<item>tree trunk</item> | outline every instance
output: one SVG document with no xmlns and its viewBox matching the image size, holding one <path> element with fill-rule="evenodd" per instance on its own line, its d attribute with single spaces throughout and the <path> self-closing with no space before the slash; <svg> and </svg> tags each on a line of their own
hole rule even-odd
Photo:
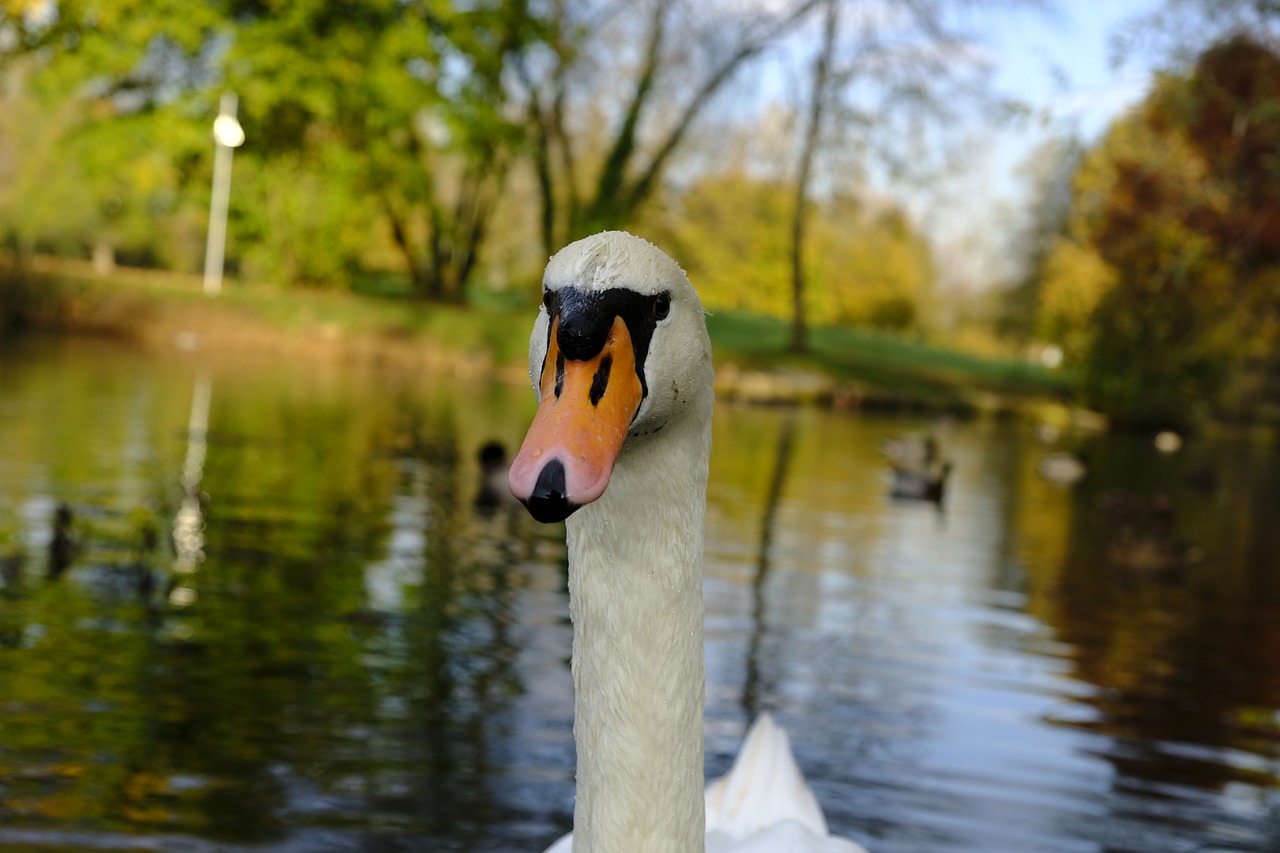
<svg viewBox="0 0 1280 853">
<path fill-rule="evenodd" d="M 825 106 L 838 24 L 838 0 L 824 0 L 825 13 L 822 49 L 814 61 L 814 79 L 807 125 L 803 142 L 796 184 L 795 201 L 792 222 L 792 291 L 793 313 L 789 348 L 794 352 L 808 351 L 808 330 L 804 307 L 805 274 L 803 261 L 808 201 L 808 188 Z"/>
</svg>

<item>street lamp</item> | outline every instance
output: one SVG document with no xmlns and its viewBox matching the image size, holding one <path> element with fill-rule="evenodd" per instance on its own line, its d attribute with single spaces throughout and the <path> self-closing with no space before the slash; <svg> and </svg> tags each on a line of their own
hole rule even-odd
<svg viewBox="0 0 1280 853">
<path fill-rule="evenodd" d="M 210 214 L 203 283 L 205 295 L 212 297 L 219 294 L 222 280 L 230 181 L 233 150 L 244 142 L 245 134 L 236 117 L 237 107 L 237 95 L 232 92 L 224 92 L 221 96 L 219 114 L 213 123 L 213 135 L 215 139 L 215 157 Z"/>
</svg>

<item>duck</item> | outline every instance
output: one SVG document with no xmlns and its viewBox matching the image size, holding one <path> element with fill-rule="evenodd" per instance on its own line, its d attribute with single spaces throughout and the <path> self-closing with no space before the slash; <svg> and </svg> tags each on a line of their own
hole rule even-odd
<svg viewBox="0 0 1280 853">
<path fill-rule="evenodd" d="M 1122 490 L 1109 490 L 1100 496 L 1098 503 L 1100 509 L 1105 518 L 1118 525 L 1134 527 L 1135 526 L 1165 530 L 1170 528 L 1174 519 L 1174 501 L 1166 491 L 1147 494 Z"/>
<path fill-rule="evenodd" d="M 1079 457 L 1069 452 L 1063 451 L 1055 451 L 1043 455 L 1037 465 L 1037 470 L 1044 479 L 1055 484 L 1066 486 L 1073 485 L 1085 477 L 1088 469 L 1084 461 Z"/>
<path fill-rule="evenodd" d="M 893 468 L 923 468 L 933 464 L 939 458 L 939 448 L 937 440 L 932 434 L 922 435 L 908 434 L 883 439 L 880 446 L 881 454 Z"/>
<path fill-rule="evenodd" d="M 176 578 L 169 575 L 160 567 L 159 552 L 161 540 L 159 523 L 154 512 L 145 506 L 138 506 L 131 512 L 131 525 L 135 537 L 132 558 L 126 568 L 127 576 L 140 602 L 150 608 L 156 605 L 155 592 L 160 589 L 165 600 L 176 585 Z"/>
<path fill-rule="evenodd" d="M 890 497 L 895 499 L 924 501 L 940 504 L 944 496 L 947 479 L 953 467 L 950 461 L 942 459 L 937 441 L 932 434 L 922 438 L 917 436 L 906 436 L 885 440 L 881 445 L 881 452 L 888 462 L 892 478 Z"/>
<path fill-rule="evenodd" d="M 1176 576 L 1200 561 L 1203 555 L 1201 550 L 1178 536 L 1173 499 L 1167 493 L 1161 492 L 1149 495 L 1124 491 L 1109 491 L 1100 498 L 1099 505 L 1105 517 L 1115 528 L 1106 548 L 1107 562 L 1115 569 L 1135 576 L 1148 575 Z"/>
<path fill-rule="evenodd" d="M 47 577 L 52 580 L 60 578 L 70 566 L 77 553 L 79 544 L 74 533 L 74 513 L 70 506 L 64 502 L 60 502 L 55 509 L 53 520 L 53 530 L 48 549 Z"/>
<path fill-rule="evenodd" d="M 25 560 L 25 555 L 21 549 L 14 545 L 0 552 L 0 591 L 8 595 L 16 595 L 22 583 L 22 573 Z"/>
<path fill-rule="evenodd" d="M 1182 572 L 1201 561 L 1202 553 L 1200 549 L 1174 536 L 1124 529 L 1107 544 L 1106 555 L 1108 563 L 1115 569 L 1137 575 L 1159 575 L 1170 576 Z"/>
<path fill-rule="evenodd" d="M 713 365 L 703 306 L 684 272 L 672 258 L 649 242 L 622 231 L 608 231 L 571 243 L 549 259 L 543 278 L 543 298 L 530 338 L 529 375 L 539 405 L 508 473 L 510 490 L 538 522 L 565 523 L 572 641 L 577 790 L 572 832 L 549 848 L 556 853 L 679 851 L 825 853 L 866 853 L 852 841 L 831 836 L 804 778 L 773 772 L 794 762 L 788 740 L 769 717 L 756 719 L 726 784 L 704 788 L 703 714 L 705 695 L 702 576 L 713 401 Z M 722 819 L 736 804 L 745 816 L 769 814 L 767 825 Z"/>
<path fill-rule="evenodd" d="M 473 507 L 482 516 L 491 516 L 507 504 L 516 505 L 507 483 L 509 464 L 507 448 L 503 443 L 495 439 L 486 441 L 477 452 L 480 474 Z"/>
<path fill-rule="evenodd" d="M 913 500 L 941 504 L 945 494 L 946 483 L 953 466 L 948 460 L 922 470 L 912 470 L 901 468 L 892 468 L 892 486 L 889 497 L 900 500 Z"/>
</svg>

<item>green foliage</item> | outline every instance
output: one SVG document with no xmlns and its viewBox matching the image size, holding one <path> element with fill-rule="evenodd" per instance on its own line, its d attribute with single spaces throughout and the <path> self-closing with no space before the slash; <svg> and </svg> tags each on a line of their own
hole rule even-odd
<svg viewBox="0 0 1280 853">
<path fill-rule="evenodd" d="M 31 10 L 0 20 L 0 95 L 7 103 L 0 141 L 0 168 L 20 174 L 25 184 L 0 187 L 0 225 L 18 245 L 42 245 L 76 255 L 104 245 L 136 262 L 186 269 L 203 255 L 190 233 L 207 208 L 213 152 L 208 130 L 221 90 L 237 91 L 247 144 L 237 152 L 228 260 L 248 272 L 303 284 L 349 285 L 356 270 L 399 265 L 419 296 L 461 302 L 476 266 L 503 177 L 522 139 L 519 123 L 511 121 L 503 76 L 509 57 L 538 39 L 541 29 L 520 0 L 494 0 L 460 8 L 436 2 L 388 0 L 186 3 L 175 0 L 64 0 L 49 14 Z"/>
<path fill-rule="evenodd" d="M 1066 238 L 1057 239 L 1041 265 L 1039 330 L 1041 338 L 1058 342 L 1062 347 L 1067 358 L 1077 361 L 1087 356 L 1093 341 L 1092 318 L 1104 295 L 1114 287 L 1117 272 L 1090 247 Z"/>
<path fill-rule="evenodd" d="M 816 287 L 811 288 L 812 315 L 817 323 L 855 325 L 898 331 L 916 330 L 918 326 L 918 307 L 927 296 L 934 277 L 932 258 L 926 240 L 911 227 L 902 211 L 892 206 L 875 212 L 865 210 L 853 199 L 841 198 L 826 206 L 823 216 L 812 225 L 810 274 Z"/>
<path fill-rule="evenodd" d="M 528 281 L 551 250 L 595 227 L 629 225 L 657 192 L 703 110 L 739 71 L 806 18 L 812 0 L 766 11 L 707 8 L 692 0 L 623 5 L 602 24 L 589 4 L 535 4 L 514 0 L 453 4 L 430 0 L 228 0 L 190 5 L 183 0 L 69 0 L 47 5 L 10 0 L 0 31 L 0 171 L 0 224 L 8 244 L 83 257 L 101 250 L 132 263 L 192 272 L 203 259 L 213 157 L 209 128 L 223 91 L 236 92 L 246 139 L 234 158 L 227 253 L 229 272 L 285 284 L 354 288 L 396 270 L 416 297 L 463 303 L 478 276 L 502 286 Z M 914 327 L 931 271 L 929 253 L 896 213 L 865 210 L 846 199 L 822 205 L 806 240 L 813 319 L 906 330 Z M 695 258 L 729 306 L 777 314 L 788 309 L 789 249 L 784 240 L 791 192 L 775 185 L 716 187 L 714 178 L 687 199 L 691 216 L 743 218 L 720 197 L 726 189 L 749 201 L 754 222 L 723 257 Z M 732 231 L 712 224 L 680 226 L 699 251 Z M 501 240 L 500 262 L 481 263 L 491 240 Z M 544 246 L 529 252 L 539 230 Z"/>
<path fill-rule="evenodd" d="M 231 4 L 236 34 L 223 63 L 228 85 L 243 93 L 246 132 L 269 180 L 295 179 L 300 190 L 283 219 L 301 230 L 308 251 L 316 247 L 322 257 L 303 260 L 296 249 L 284 264 L 293 281 L 348 280 L 350 271 L 369 260 L 369 240 L 352 239 L 353 228 L 377 234 L 371 223 L 376 216 L 419 297 L 461 302 L 476 264 L 502 178 L 520 138 L 519 127 L 506 117 L 502 73 L 506 57 L 540 32 L 520 2 L 494 2 L 459 8 L 437 3 L 364 0 L 339 5 L 319 0 L 265 6 L 249 2 Z M 295 236 L 287 233 L 274 239 L 284 243 Z M 269 214 L 265 221 L 274 228 L 277 220 Z"/>
<path fill-rule="evenodd" d="M 91 3 L 71 1 L 30 8 L 25 16 L 7 18 L 0 26 L 8 38 L 0 40 L 0 101 L 0 162 L 8 162 L 11 180 L 0 181 L 0 228 L 18 248 L 40 246 L 78 255 L 98 246 L 149 263 L 175 263 L 169 247 L 184 245 L 170 229 L 181 226 L 180 208 L 184 181 L 189 180 L 192 151 L 204 148 L 207 131 L 196 132 L 174 99 L 175 83 L 186 74 L 212 19 L 203 6 L 190 10 L 182 3 L 111 0 Z"/>
<path fill-rule="evenodd" d="M 236 242 L 231 248 L 239 259 L 241 274 L 251 279 L 323 286 L 352 287 L 370 256 L 370 235 L 378 232 L 379 211 L 369 198 L 355 191 L 360 161 L 340 146 L 330 146 L 316 157 L 296 152 L 284 154 L 266 163 L 257 158 L 245 158 L 235 166 L 232 218 Z M 280 192 L 280 185 L 288 186 L 289 192 Z"/>
</svg>

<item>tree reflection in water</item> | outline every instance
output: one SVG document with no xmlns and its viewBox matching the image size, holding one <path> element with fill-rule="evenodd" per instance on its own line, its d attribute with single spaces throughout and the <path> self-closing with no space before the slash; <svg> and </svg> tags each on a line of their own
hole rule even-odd
<svg viewBox="0 0 1280 853">
<path fill-rule="evenodd" d="M 1274 508 L 1280 505 L 1276 460 L 1271 448 L 1238 445 L 1220 457 L 1218 489 L 1205 495 L 1186 474 L 1193 471 L 1194 459 L 1170 466 L 1160 487 L 1170 486 L 1177 502 L 1177 535 L 1206 545 L 1204 559 L 1173 572 L 1155 572 L 1107 559 L 1115 525 L 1098 521 L 1135 460 L 1146 452 L 1132 440 L 1099 443 L 1100 469 L 1120 482 L 1101 481 L 1074 495 L 1069 542 L 1073 543 L 1058 574 L 1053 605 L 1043 616 L 1074 649 L 1074 664 L 1081 678 L 1099 688 L 1090 701 L 1096 715 L 1069 723 L 1106 736 L 1100 753 L 1114 768 L 1113 786 L 1119 794 L 1142 793 L 1174 802 L 1150 807 L 1162 818 L 1193 832 L 1213 818 L 1212 800 L 1190 809 L 1176 795 L 1195 796 L 1194 792 L 1224 792 L 1244 786 L 1272 791 L 1277 785 L 1275 760 L 1276 709 L 1280 694 L 1280 581 L 1275 572 L 1280 533 L 1266 512 L 1241 512 L 1241 507 Z M 1132 796 L 1118 801 L 1132 808 Z"/>
</svg>

